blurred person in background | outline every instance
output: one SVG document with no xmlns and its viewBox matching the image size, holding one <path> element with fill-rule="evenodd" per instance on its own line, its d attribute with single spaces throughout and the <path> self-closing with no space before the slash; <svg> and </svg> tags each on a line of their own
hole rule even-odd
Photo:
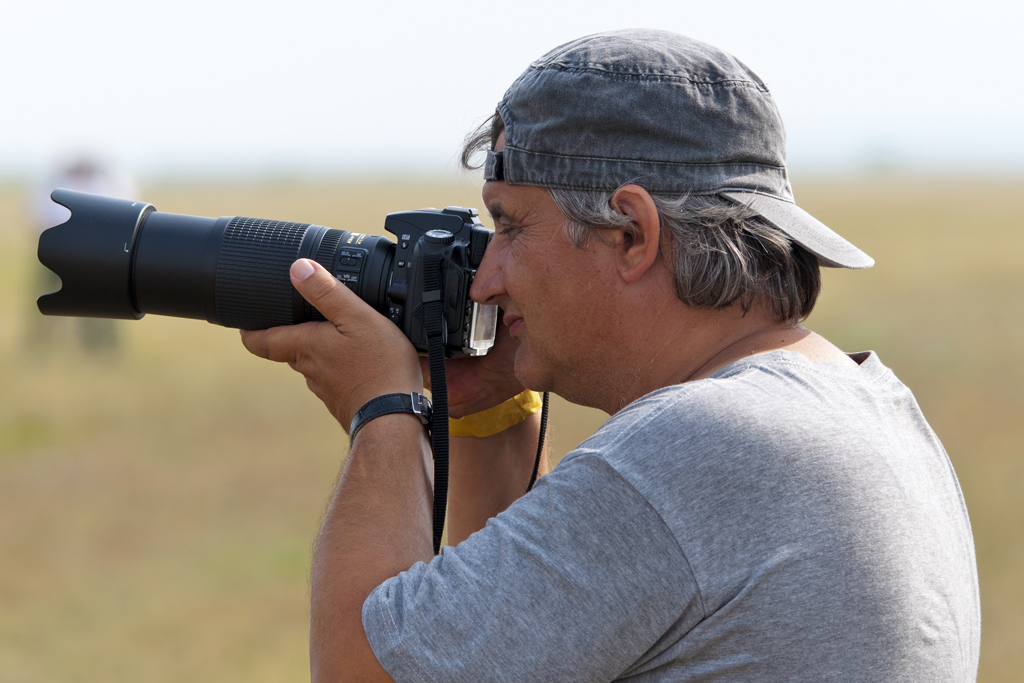
<svg viewBox="0 0 1024 683">
<path fill-rule="evenodd" d="M 292 264 L 292 283 L 329 321 L 241 334 L 249 351 L 293 366 L 352 437 L 350 453 L 324 520 L 313 559 L 310 649 L 313 681 L 972 681 L 977 674 L 981 614 L 972 532 L 956 474 L 911 393 L 872 351 L 848 354 L 802 326 L 821 290 L 820 267 L 868 268 L 873 259 L 795 205 L 785 165 L 785 131 L 767 86 L 741 62 L 716 48 L 667 32 L 634 30 L 588 36 L 555 49 L 530 66 L 509 88 L 490 122 L 467 142 L 462 161 L 485 151 L 483 200 L 496 226 L 471 289 L 474 300 L 502 307 L 505 326 L 488 356 L 448 362 L 450 415 L 481 430 L 451 440 L 448 545 L 435 557 L 431 545 L 430 441 L 418 415 L 381 411 L 381 398 L 421 391 L 424 370 L 404 334 L 310 259 Z M 540 432 L 539 415 L 519 402 L 524 390 L 550 391 L 613 416 L 525 493 Z"/>
<path fill-rule="evenodd" d="M 131 175 L 111 164 L 104 163 L 91 155 L 80 155 L 69 163 L 62 164 L 32 191 L 30 213 L 35 241 L 44 230 L 64 222 L 70 217 L 70 211 L 51 200 L 50 194 L 54 189 L 62 188 L 125 199 L 136 199 L 138 188 Z M 121 343 L 118 321 L 99 318 L 83 318 L 69 319 L 42 315 L 34 304 L 35 298 L 60 289 L 60 278 L 47 268 L 35 261 L 32 279 L 33 304 L 28 313 L 26 342 L 31 352 L 45 352 L 57 345 L 71 340 L 65 338 L 71 325 L 77 328 L 77 342 L 86 353 L 107 354 L 117 351 Z"/>
</svg>

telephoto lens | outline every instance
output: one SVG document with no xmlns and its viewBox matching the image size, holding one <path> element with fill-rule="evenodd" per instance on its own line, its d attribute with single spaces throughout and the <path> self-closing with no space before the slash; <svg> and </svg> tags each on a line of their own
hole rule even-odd
<svg viewBox="0 0 1024 683">
<path fill-rule="evenodd" d="M 422 271 L 425 254 L 441 263 L 446 356 L 484 355 L 493 344 L 497 318 L 496 307 L 475 304 L 468 296 L 471 283 L 492 233 L 481 225 L 475 210 L 459 207 L 388 214 L 384 228 L 396 236 L 398 244 L 382 236 L 332 229 L 320 225 L 236 216 L 213 218 L 159 212 L 150 204 L 57 188 L 50 198 L 72 211 L 69 221 L 46 230 L 39 239 L 38 260 L 62 278 L 61 290 L 38 298 L 39 311 L 47 315 L 140 319 L 145 313 L 206 320 L 214 324 L 244 329 L 259 329 L 325 319 L 292 287 L 288 269 L 297 258 L 313 258 L 372 307 L 395 322 L 421 352 L 427 349 L 422 324 Z M 447 233 L 441 243 L 425 234 L 438 231 Z"/>
</svg>

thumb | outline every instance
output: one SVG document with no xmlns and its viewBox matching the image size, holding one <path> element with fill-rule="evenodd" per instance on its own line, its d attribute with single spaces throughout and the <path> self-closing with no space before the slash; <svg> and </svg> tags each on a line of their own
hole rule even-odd
<svg viewBox="0 0 1024 683">
<path fill-rule="evenodd" d="M 323 314 L 325 318 L 338 325 L 351 317 L 361 300 L 317 262 L 309 259 L 299 259 L 291 265 L 290 272 L 292 284 L 303 297 Z"/>
</svg>

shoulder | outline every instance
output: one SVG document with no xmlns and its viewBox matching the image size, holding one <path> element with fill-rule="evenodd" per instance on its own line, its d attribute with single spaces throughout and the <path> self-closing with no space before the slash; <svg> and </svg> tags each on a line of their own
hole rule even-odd
<svg viewBox="0 0 1024 683">
<path fill-rule="evenodd" d="M 813 363 L 792 352 L 773 352 L 738 361 L 710 378 L 658 390 L 631 404 L 608 420 L 591 438 L 583 442 L 567 459 L 589 453 L 601 458 L 647 496 L 658 497 L 659 490 L 695 493 L 713 488 L 734 490 L 769 479 L 779 484 L 797 477 L 828 478 L 844 463 L 864 462 L 862 456 L 877 450 L 887 430 L 912 430 L 919 413 L 910 393 L 874 355 L 855 369 L 828 363 Z"/>
<path fill-rule="evenodd" d="M 639 399 L 611 417 L 581 448 L 607 452 L 626 442 L 636 444 L 638 440 L 661 440 L 680 445 L 680 439 L 720 438 L 724 434 L 737 435 L 753 429 L 763 441 L 765 423 L 770 423 L 773 430 L 798 427 L 837 399 L 854 401 L 879 396 L 887 390 L 888 379 L 896 380 L 882 365 L 883 372 L 861 372 L 827 363 L 813 363 L 792 352 L 776 352 L 751 357 L 733 364 L 706 379 L 662 388 Z M 882 387 L 871 386 L 881 380 Z"/>
</svg>

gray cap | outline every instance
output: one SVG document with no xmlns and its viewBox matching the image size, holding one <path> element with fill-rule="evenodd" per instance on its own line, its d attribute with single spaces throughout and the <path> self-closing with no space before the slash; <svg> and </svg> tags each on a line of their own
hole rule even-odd
<svg viewBox="0 0 1024 683">
<path fill-rule="evenodd" d="M 609 190 L 634 182 L 657 194 L 681 196 L 718 194 L 747 206 L 818 257 L 823 266 L 865 268 L 875 264 L 872 258 L 795 205 L 785 163 L 786 136 L 780 115 L 766 86 L 750 69 L 729 54 L 701 42 L 664 31 L 635 29 L 591 35 L 559 46 L 532 64 L 510 87 L 497 108 L 505 126 L 505 150 L 489 153 L 485 168 L 486 179 L 564 189 Z"/>
</svg>

